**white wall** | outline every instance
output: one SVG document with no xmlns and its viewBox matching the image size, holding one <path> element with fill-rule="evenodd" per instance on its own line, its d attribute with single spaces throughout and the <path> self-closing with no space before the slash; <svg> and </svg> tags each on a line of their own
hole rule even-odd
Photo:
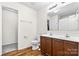
<svg viewBox="0 0 79 59">
<path fill-rule="evenodd" d="M 19 14 L 18 12 L 18 49 L 21 49 L 26 48 L 31 46 L 31 41 L 35 38 L 36 34 L 36 24 L 37 16 L 36 18 L 37 14 L 36 11 L 26 6 L 22 5 L 21 5 L 18 3 L 13 3 L 9 2 L 11 3 L 8 2 L 6 3 L 0 3 L 2 5 L 0 7 L 3 6 L 12 8 L 18 10 Z M 2 26 L 1 22 L 2 24 L 2 20 L 0 19 L 1 24 L 0 22 L 1 26 L 0 24 L 0 42 L 2 41 L 2 35 L 1 37 L 2 33 L 1 35 L 2 30 L 1 32 Z M 1 50 L 1 46 L 2 48 L 1 42 L 0 44 L 0 52 Z M 0 16 L 1 14 L 1 7 L 0 9 Z M 1 19 L 1 15 L 0 17 Z"/>
<path fill-rule="evenodd" d="M 37 24 L 37 34 L 41 34 L 46 32 L 47 30 L 47 7 L 43 8 L 38 11 L 37 17 L 38 15 Z"/>
</svg>

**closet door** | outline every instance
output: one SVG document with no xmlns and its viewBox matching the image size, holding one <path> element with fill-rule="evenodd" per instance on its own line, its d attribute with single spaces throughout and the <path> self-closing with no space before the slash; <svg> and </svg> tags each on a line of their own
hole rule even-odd
<svg viewBox="0 0 79 59">
<path fill-rule="evenodd" d="M 2 43 L 3 45 L 14 44 L 12 43 L 17 43 L 18 39 L 18 18 L 17 20 L 18 15 L 16 10 L 4 7 L 3 6 L 3 11 L 2 15 L 3 13 L 3 18 L 2 22 L 4 23 L 2 25 L 3 29 L 2 27 L 3 34 L 2 32 L 3 36 L 2 39 L 3 37 Z"/>
</svg>

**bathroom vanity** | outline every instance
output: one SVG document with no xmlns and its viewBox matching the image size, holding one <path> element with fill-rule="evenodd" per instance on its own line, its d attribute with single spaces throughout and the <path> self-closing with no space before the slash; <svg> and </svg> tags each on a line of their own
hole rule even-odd
<svg viewBox="0 0 79 59">
<path fill-rule="evenodd" d="M 40 38 L 40 44 L 41 48 L 40 46 L 41 50 L 41 54 L 47 56 L 78 56 L 79 54 L 79 37 L 68 37 L 57 35 L 51 35 L 53 36 L 47 35 L 41 35 Z"/>
</svg>

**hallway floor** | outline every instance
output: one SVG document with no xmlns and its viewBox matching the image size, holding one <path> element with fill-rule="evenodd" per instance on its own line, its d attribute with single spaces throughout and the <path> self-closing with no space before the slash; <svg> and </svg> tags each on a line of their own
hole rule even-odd
<svg viewBox="0 0 79 59">
<path fill-rule="evenodd" d="M 30 48 L 26 49 L 23 49 L 18 51 L 14 51 L 1 55 L 4 56 L 41 56 L 41 52 L 38 50 L 34 50 L 34 51 Z"/>
</svg>

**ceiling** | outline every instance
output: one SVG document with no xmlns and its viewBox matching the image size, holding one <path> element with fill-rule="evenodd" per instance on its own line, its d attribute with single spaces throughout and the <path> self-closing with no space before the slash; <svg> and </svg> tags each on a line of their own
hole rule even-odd
<svg viewBox="0 0 79 59">
<path fill-rule="evenodd" d="M 51 3 L 49 2 L 19 2 L 22 4 L 32 8 L 36 10 L 38 10 L 47 6 Z"/>
<path fill-rule="evenodd" d="M 61 16 L 59 17 L 62 18 L 73 14 L 77 14 L 76 13 L 79 8 L 79 2 L 72 2 L 72 3 L 65 6 L 59 9 L 58 12 L 54 13 L 53 11 L 49 13 L 49 16 L 57 15 Z"/>
</svg>

